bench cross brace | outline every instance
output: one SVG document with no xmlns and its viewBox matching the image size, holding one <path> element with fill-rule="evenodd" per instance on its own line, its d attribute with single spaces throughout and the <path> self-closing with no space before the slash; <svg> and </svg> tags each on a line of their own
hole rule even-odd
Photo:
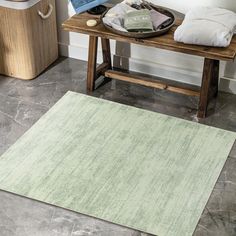
<svg viewBox="0 0 236 236">
<path fill-rule="evenodd" d="M 95 81 L 102 75 L 106 77 L 138 84 L 150 87 L 167 90 L 174 92 L 192 96 L 199 96 L 199 105 L 197 114 L 198 118 L 206 118 L 208 105 L 211 99 L 217 96 L 218 92 L 219 74 L 219 68 L 220 62 L 217 60 L 205 58 L 204 62 L 202 79 L 202 83 L 200 91 L 189 89 L 179 86 L 175 86 L 169 85 L 154 79 L 147 79 L 137 76 L 132 76 L 131 74 L 122 72 L 117 72 L 112 70 L 111 56 L 109 39 L 101 38 L 102 51 L 103 57 L 103 63 L 97 67 L 97 58 L 98 36 L 89 36 L 89 52 L 88 59 L 87 82 L 87 90 L 91 92 L 95 89 Z"/>
</svg>

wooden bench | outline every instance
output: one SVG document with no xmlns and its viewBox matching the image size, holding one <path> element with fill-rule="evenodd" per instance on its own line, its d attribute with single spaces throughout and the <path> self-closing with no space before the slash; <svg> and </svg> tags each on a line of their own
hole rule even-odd
<svg viewBox="0 0 236 236">
<path fill-rule="evenodd" d="M 211 99 L 217 97 L 219 80 L 219 70 L 220 60 L 225 61 L 233 61 L 236 56 L 236 35 L 232 40 L 231 45 L 227 48 L 220 48 L 189 45 L 175 42 L 173 36 L 175 29 L 176 31 L 177 26 L 181 24 L 182 20 L 177 19 L 176 24 L 168 33 L 163 36 L 145 39 L 138 39 L 121 36 L 107 30 L 100 21 L 99 17 L 90 15 L 85 13 L 72 17 L 63 23 L 63 30 L 81 33 L 89 35 L 89 51 L 88 60 L 87 83 L 87 87 L 88 91 L 93 91 L 95 88 L 95 81 L 102 75 L 109 78 L 125 81 L 159 89 L 169 90 L 170 91 L 192 96 L 199 96 L 198 118 L 206 118 L 208 104 Z M 145 78 L 136 74 L 134 75 L 122 71 L 118 71 L 112 68 L 110 48 L 110 39 L 152 47 L 178 52 L 198 56 L 205 57 L 203 69 L 202 83 L 200 88 L 196 89 L 190 89 L 182 85 L 173 85 L 170 83 L 166 83 L 157 79 L 149 78 Z M 103 63 L 97 67 L 97 52 L 98 38 L 101 38 L 103 57 Z M 94 18 L 99 22 L 97 26 L 93 27 L 87 27 L 86 23 L 88 19 L 91 19 Z"/>
</svg>

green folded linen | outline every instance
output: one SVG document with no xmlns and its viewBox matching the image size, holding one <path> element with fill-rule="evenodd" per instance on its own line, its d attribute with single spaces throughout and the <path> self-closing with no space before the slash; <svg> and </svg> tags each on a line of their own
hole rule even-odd
<svg viewBox="0 0 236 236">
<path fill-rule="evenodd" d="M 141 9 L 143 10 L 138 10 L 127 12 L 124 18 L 124 25 L 125 29 L 132 32 L 147 31 L 151 31 L 153 30 L 153 26 L 150 14 L 150 11 L 146 9 Z"/>
</svg>

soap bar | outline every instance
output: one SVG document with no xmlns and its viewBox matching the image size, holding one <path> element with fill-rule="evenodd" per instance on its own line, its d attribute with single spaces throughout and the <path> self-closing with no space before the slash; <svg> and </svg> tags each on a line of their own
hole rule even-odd
<svg viewBox="0 0 236 236">
<path fill-rule="evenodd" d="M 97 21 L 95 20 L 89 20 L 86 22 L 87 26 L 92 27 L 97 25 Z"/>
</svg>

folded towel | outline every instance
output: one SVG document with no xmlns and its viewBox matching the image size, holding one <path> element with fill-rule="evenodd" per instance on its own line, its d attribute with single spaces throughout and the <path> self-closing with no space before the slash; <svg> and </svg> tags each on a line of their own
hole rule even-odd
<svg viewBox="0 0 236 236">
<path fill-rule="evenodd" d="M 125 14 L 124 23 L 124 28 L 131 32 L 148 31 L 152 31 L 153 29 L 153 27 L 151 19 L 150 11 L 146 9 L 141 9 L 143 10 L 134 10 L 130 11 Z"/>
<path fill-rule="evenodd" d="M 236 13 L 225 9 L 208 7 L 197 7 L 187 13 L 185 18 L 181 26 L 179 26 L 175 32 L 174 37 L 175 41 L 182 42 L 188 44 L 195 44 L 200 45 L 221 47 L 225 47 L 229 46 L 233 35 L 236 29 Z"/>
<path fill-rule="evenodd" d="M 166 23 L 170 22 L 171 18 L 172 17 L 169 17 L 159 12 L 156 12 L 158 11 L 152 9 L 151 11 L 150 9 L 151 18 L 153 25 L 154 29 L 157 30 L 165 23 Z"/>
<path fill-rule="evenodd" d="M 120 31 L 127 32 L 127 31 L 124 27 L 124 18 L 127 12 L 132 11 L 136 11 L 135 9 L 123 2 L 120 3 L 116 5 L 108 11 L 103 19 L 103 21 L 105 24 L 110 26 L 115 29 Z"/>
</svg>

